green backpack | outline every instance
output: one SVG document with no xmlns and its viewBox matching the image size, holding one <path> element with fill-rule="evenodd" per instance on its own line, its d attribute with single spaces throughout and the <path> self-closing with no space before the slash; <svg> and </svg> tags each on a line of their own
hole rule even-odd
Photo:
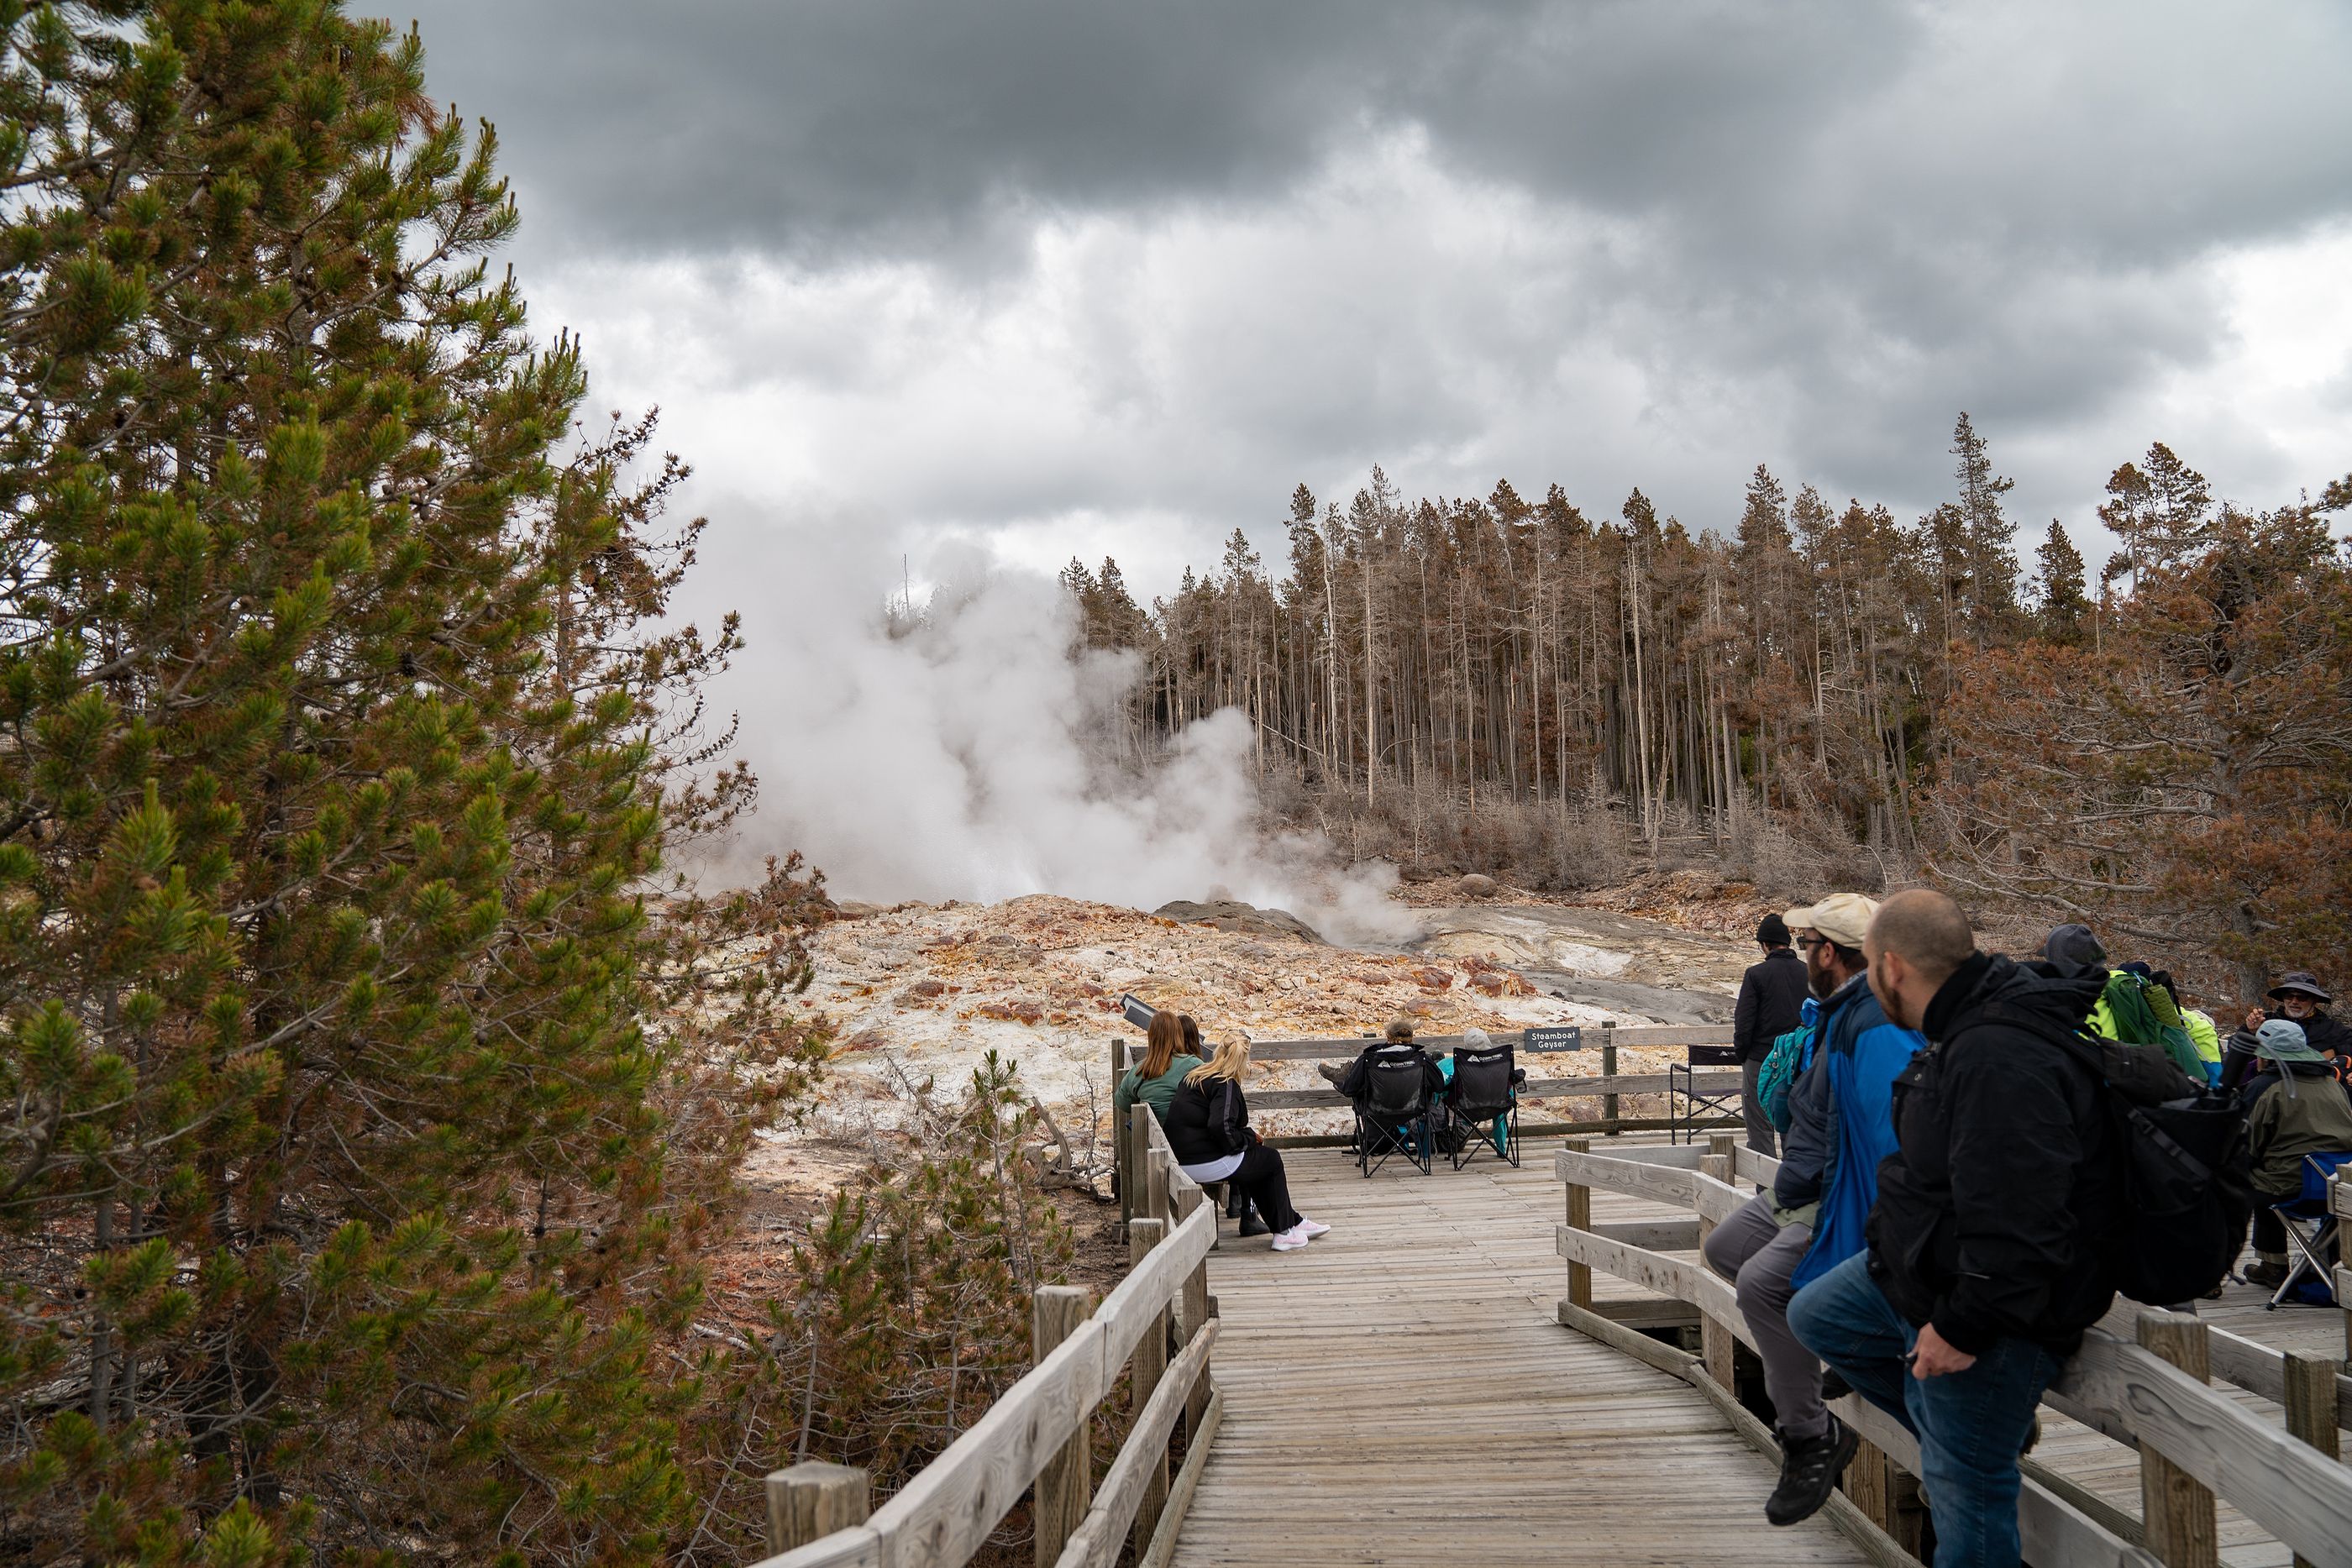
<svg viewBox="0 0 2352 1568">
<path fill-rule="evenodd" d="M 2149 983 L 2130 971 L 2118 969 L 2110 973 L 2104 997 L 2122 1043 L 2159 1046 L 2177 1067 L 2196 1082 L 2205 1082 L 2205 1068 L 2173 998 L 2162 988 Z"/>
</svg>

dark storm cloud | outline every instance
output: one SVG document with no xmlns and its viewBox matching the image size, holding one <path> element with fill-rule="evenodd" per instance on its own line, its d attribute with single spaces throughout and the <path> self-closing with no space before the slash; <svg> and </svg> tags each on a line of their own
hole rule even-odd
<svg viewBox="0 0 2352 1568">
<path fill-rule="evenodd" d="M 2352 14 L 2330 5 L 2000 8 L 1837 4 L 1390 4 L 1376 0 L 1213 0 L 1152 7 L 1076 0 L 796 0 L 786 5 L 719 0 L 428 0 L 420 12 L 436 94 L 499 120 L 528 184 L 567 229 L 659 251 L 742 246 L 798 253 L 940 244 L 1011 202 L 1084 207 L 1276 195 L 1339 142 L 1386 123 L 1418 122 L 1464 167 L 1610 212 L 1668 214 L 1714 238 L 1705 260 L 1750 267 L 1800 255 L 1837 267 L 1822 240 L 1873 222 L 2045 255 L 2143 259 L 2344 204 L 2352 161 L 2343 72 Z"/>
<path fill-rule="evenodd" d="M 1364 55 L 1397 28 L 1375 8 L 1213 0 L 1163 6 L 1055 1 L 801 0 L 777 5 L 712 0 L 437 0 L 419 7 L 434 92 L 498 120 L 535 195 L 571 228 L 649 250 L 749 246 L 804 256 L 954 246 L 1013 204 L 1138 206 L 1171 196 L 1259 194 L 1280 190 L 1360 107 Z"/>
<path fill-rule="evenodd" d="M 1476 311 L 1402 298 L 1447 284 L 1370 276 L 1358 333 L 1324 310 L 1319 384 L 1267 396 L 1251 444 L 1258 458 L 1286 432 L 1297 462 L 1395 452 L 1399 438 L 1471 465 L 1528 455 L 1480 423 L 1513 397 L 1550 397 L 1601 361 L 1643 377 L 1641 426 L 1746 445 L 1736 459 L 1693 454 L 1710 483 L 1763 455 L 1832 486 L 1911 505 L 1940 496 L 1952 413 L 1967 406 L 1992 434 L 2083 431 L 2227 350 L 2230 325 L 2205 260 L 2236 247 L 2293 238 L 2352 210 L 2352 10 L 2331 3 L 2095 5 L 1493 0 L 1199 0 L 1148 6 L 1089 0 L 431 0 L 418 7 L 435 94 L 498 122 L 526 208 L 522 256 L 539 267 L 586 259 L 769 257 L 804 277 L 911 265 L 976 298 L 1019 286 L 1039 223 L 1108 216 L 1148 228 L 1186 213 L 1277 214 L 1383 139 L 1414 138 L 1436 169 L 1575 235 L 1493 341 L 1476 342 Z M 1276 477 L 1226 473 L 1213 494 L 1194 469 L 1269 380 L 1242 355 L 1173 384 L 1106 333 L 1085 363 L 1087 392 L 1121 418 L 1164 398 L 1166 470 L 1080 459 L 1022 483 L 1114 507 L 1134 495 L 1193 510 Z M 2020 494 L 2028 514 L 2081 497 Z"/>
</svg>

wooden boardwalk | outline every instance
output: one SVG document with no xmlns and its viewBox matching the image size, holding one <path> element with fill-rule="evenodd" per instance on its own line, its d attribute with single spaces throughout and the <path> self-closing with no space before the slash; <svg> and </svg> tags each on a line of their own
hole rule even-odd
<svg viewBox="0 0 2352 1568">
<path fill-rule="evenodd" d="M 1517 1172 L 1485 1160 L 1458 1174 L 1442 1166 L 1428 1178 L 1398 1164 L 1366 1182 L 1338 1151 L 1292 1151 L 1286 1156 L 1301 1211 L 1336 1228 L 1305 1250 L 1280 1254 L 1227 1233 L 1209 1269 L 1223 1322 L 1216 1365 L 1226 1412 L 1173 1554 L 1175 1565 L 1426 1563 L 1454 1558 L 1486 1568 L 1534 1564 L 1828 1564 L 1866 1561 L 1825 1518 L 1778 1531 L 1761 1518 L 1776 1472 L 1693 1387 L 1560 1326 L 1555 1314 L 1565 1275 L 1553 1239 L 1564 1200 L 1545 1139 Z M 1604 1197 L 1596 1206 L 1612 1218 L 1648 1213 L 1647 1207 Z"/>
</svg>

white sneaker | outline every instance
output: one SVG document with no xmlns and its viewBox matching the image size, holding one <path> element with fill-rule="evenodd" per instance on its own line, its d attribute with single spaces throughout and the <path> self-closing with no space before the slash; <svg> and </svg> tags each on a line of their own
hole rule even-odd
<svg viewBox="0 0 2352 1568">
<path fill-rule="evenodd" d="M 1332 1228 L 1301 1217 L 1299 1222 L 1294 1228 L 1297 1233 L 1309 1239 L 1320 1237 L 1328 1233 Z"/>
<path fill-rule="evenodd" d="M 1291 1230 L 1276 1234 L 1271 1243 L 1272 1249 L 1278 1251 L 1286 1251 L 1306 1248 L 1309 1243 L 1309 1239 L 1304 1232 L 1303 1227 L 1294 1227 Z"/>
</svg>

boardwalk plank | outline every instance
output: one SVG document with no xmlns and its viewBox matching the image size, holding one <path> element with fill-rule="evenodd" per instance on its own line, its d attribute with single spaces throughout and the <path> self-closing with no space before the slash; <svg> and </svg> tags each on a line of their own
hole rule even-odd
<svg viewBox="0 0 2352 1568">
<path fill-rule="evenodd" d="M 1210 1265 L 1225 1333 L 1216 1356 L 1225 1418 L 1175 1546 L 1173 1568 L 1280 1562 L 1315 1567 L 1463 1559 L 1498 1568 L 1527 1564 L 1860 1563 L 1864 1555 L 1823 1520 L 1776 1531 L 1760 1515 L 1775 1473 L 1689 1385 L 1557 1325 L 1566 1267 L 1553 1247 L 1563 1198 L 1548 1160 L 1530 1152 L 1525 1169 L 1482 1166 L 1426 1176 L 1393 1168 L 1366 1182 L 1333 1151 L 1289 1154 L 1297 1206 L 1336 1229 L 1304 1251 L 1282 1254 L 1227 1236 Z M 1688 1218 L 1639 1198 L 1596 1193 L 1595 1220 L 1630 1224 Z M 1497 1518 L 1462 1536 L 1444 1521 L 1453 1497 L 1491 1498 Z M 1604 1302 L 1643 1293 L 1600 1277 L 1595 1295 Z"/>
</svg>

